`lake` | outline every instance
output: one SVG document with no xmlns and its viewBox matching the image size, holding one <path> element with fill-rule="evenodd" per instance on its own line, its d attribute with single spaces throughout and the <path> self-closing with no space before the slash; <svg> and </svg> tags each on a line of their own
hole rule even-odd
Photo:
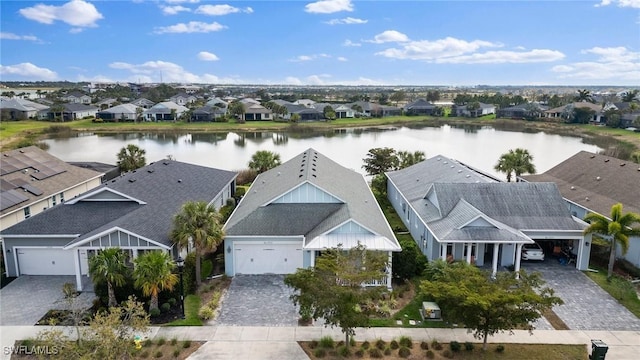
<svg viewBox="0 0 640 360">
<path fill-rule="evenodd" d="M 72 137 L 52 138 L 43 141 L 49 145 L 49 153 L 66 161 L 92 161 L 115 164 L 117 160 L 116 155 L 126 144 L 134 144 L 146 150 L 147 162 L 159 161 L 170 155 L 179 161 L 229 170 L 245 169 L 251 157 L 258 150 L 268 150 L 278 153 L 284 162 L 309 148 L 313 148 L 342 165 L 364 174 L 362 167 L 363 159 L 371 148 L 386 147 L 409 151 L 423 151 L 427 158 L 440 155 L 455 159 L 488 173 L 501 176 L 492 169 L 500 156 L 507 151 L 518 147 L 527 149 L 533 156 L 538 173 L 544 172 L 578 152 L 582 150 L 597 152 L 601 150 L 598 146 L 585 143 L 582 138 L 538 132 L 533 133 L 499 130 L 490 126 L 468 126 L 460 127 L 445 125 L 437 127 L 422 127 L 418 128 L 402 127 L 335 129 L 319 133 L 275 132 L 165 133 L 142 133 L 108 134 L 79 133 Z"/>
</svg>

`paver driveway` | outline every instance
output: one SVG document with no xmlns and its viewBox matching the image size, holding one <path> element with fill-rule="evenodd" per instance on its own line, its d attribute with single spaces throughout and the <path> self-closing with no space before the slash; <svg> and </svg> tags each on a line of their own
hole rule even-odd
<svg viewBox="0 0 640 360">
<path fill-rule="evenodd" d="M 33 325 L 51 309 L 64 309 L 66 304 L 63 300 L 62 287 L 64 283 L 70 282 L 75 284 L 75 276 L 32 276 L 27 275 L 19 277 L 0 290 L 0 325 Z M 93 293 L 89 292 L 83 292 L 79 299 L 85 306 L 90 307 L 93 297 Z"/>
<path fill-rule="evenodd" d="M 554 311 L 565 323 L 572 330 L 640 330 L 640 320 L 583 273 L 571 266 L 562 266 L 554 259 L 549 259 L 544 262 L 523 262 L 522 268 L 528 271 L 536 271 L 541 273 L 548 286 L 554 289 L 557 296 L 564 300 L 564 304 L 554 307 Z"/>
<path fill-rule="evenodd" d="M 229 288 L 222 301 L 220 312 L 213 323 L 217 325 L 252 326 L 296 326 L 298 317 L 297 309 L 289 298 L 294 291 L 284 284 L 284 275 L 238 275 L 233 278 Z"/>
</svg>

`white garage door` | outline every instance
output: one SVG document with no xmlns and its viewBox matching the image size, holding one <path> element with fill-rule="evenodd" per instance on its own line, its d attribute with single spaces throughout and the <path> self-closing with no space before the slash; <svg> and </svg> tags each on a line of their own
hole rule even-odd
<svg viewBox="0 0 640 360">
<path fill-rule="evenodd" d="M 303 264 L 302 244 L 246 244 L 236 243 L 234 247 L 235 251 L 234 261 L 236 274 L 287 274 L 294 273 L 297 268 L 301 268 Z"/>
<path fill-rule="evenodd" d="M 19 272 L 20 275 L 75 275 L 73 251 L 66 251 L 61 249 L 41 248 L 18 248 L 17 252 Z"/>
</svg>

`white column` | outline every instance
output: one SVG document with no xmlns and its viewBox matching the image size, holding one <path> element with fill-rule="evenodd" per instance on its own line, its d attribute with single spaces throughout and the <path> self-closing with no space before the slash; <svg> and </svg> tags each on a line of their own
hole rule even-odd
<svg viewBox="0 0 640 360">
<path fill-rule="evenodd" d="M 516 278 L 519 279 L 519 274 L 521 262 L 521 253 L 523 245 L 522 243 L 518 243 L 516 246 L 515 262 L 515 266 L 514 269 L 516 274 Z"/>
<path fill-rule="evenodd" d="M 392 252 L 390 251 L 388 252 L 388 256 L 387 275 L 387 288 L 388 290 L 392 290 Z"/>
<path fill-rule="evenodd" d="M 466 246 L 467 246 L 466 261 L 469 264 L 471 264 L 471 257 L 472 247 L 472 243 L 467 243 Z"/>
<path fill-rule="evenodd" d="M 494 247 L 492 263 L 492 277 L 495 277 L 497 273 L 498 258 L 499 252 L 499 248 L 500 244 L 498 243 L 494 243 Z"/>
<path fill-rule="evenodd" d="M 139 249 L 135 248 L 133 249 L 132 250 L 132 259 L 135 260 L 138 256 L 138 250 Z"/>
<path fill-rule="evenodd" d="M 314 267 L 315 265 L 315 255 L 316 251 L 314 250 L 310 250 L 310 267 Z"/>
<path fill-rule="evenodd" d="M 78 291 L 82 291 L 82 281 L 80 265 L 79 250 L 77 249 L 72 249 L 74 258 L 74 265 L 76 281 L 76 290 Z"/>
<path fill-rule="evenodd" d="M 444 261 L 446 261 L 447 243 L 443 243 L 445 242 L 441 243 L 440 242 L 441 250 L 441 259 Z"/>
</svg>

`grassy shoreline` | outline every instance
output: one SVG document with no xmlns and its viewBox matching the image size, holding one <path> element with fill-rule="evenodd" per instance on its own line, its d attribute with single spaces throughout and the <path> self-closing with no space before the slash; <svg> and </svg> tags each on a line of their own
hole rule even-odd
<svg viewBox="0 0 640 360">
<path fill-rule="evenodd" d="M 418 117 L 396 116 L 395 117 L 364 119 L 340 119 L 329 122 L 316 122 L 292 124 L 283 122 L 263 121 L 249 121 L 245 123 L 193 123 L 175 122 L 111 123 L 95 123 L 90 120 L 80 120 L 62 123 L 29 120 L 23 121 L 3 121 L 0 125 L 0 149 L 4 151 L 22 146 L 31 142 L 36 142 L 54 133 L 62 131 L 103 133 L 162 132 L 196 132 L 209 133 L 234 131 L 241 132 L 270 131 L 287 131 L 297 133 L 308 133 L 350 128 L 379 128 L 400 126 L 415 127 L 431 126 L 436 127 L 445 125 L 460 126 L 491 126 L 499 130 L 523 132 L 543 132 L 567 136 L 576 136 L 602 147 L 612 141 L 631 151 L 640 150 L 640 134 L 624 130 L 590 125 L 577 125 L 552 122 L 514 120 L 508 119 L 479 118 L 475 119 L 463 118 Z"/>
</svg>

